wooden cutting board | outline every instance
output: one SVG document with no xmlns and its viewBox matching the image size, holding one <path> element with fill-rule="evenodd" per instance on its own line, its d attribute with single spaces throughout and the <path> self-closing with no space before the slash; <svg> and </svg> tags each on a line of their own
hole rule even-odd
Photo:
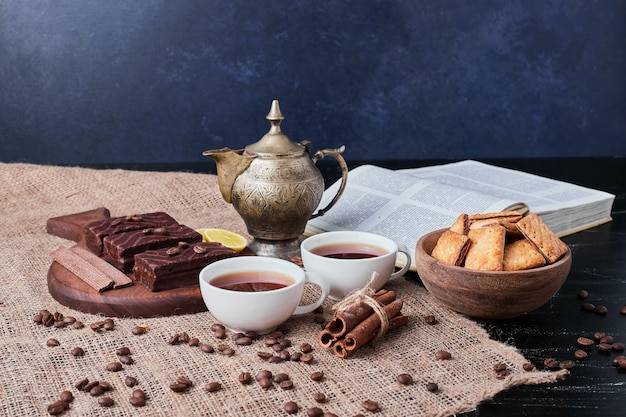
<svg viewBox="0 0 626 417">
<path fill-rule="evenodd" d="M 52 262 L 47 275 L 48 290 L 52 297 L 63 305 L 79 311 L 113 317 L 151 317 L 176 315 L 201 312 L 208 310 L 202 299 L 199 285 L 157 292 L 151 292 L 138 282 L 129 287 L 109 290 L 100 293 L 91 287 L 57 262 Z M 109 211 L 104 207 L 88 211 L 52 218 L 47 221 L 47 232 L 51 234 L 75 241 L 77 246 L 82 244 L 84 226 L 90 222 L 110 217 Z"/>
</svg>

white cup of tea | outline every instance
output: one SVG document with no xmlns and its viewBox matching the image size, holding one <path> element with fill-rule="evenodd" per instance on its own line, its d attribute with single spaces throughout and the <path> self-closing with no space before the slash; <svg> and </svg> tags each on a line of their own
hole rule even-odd
<svg viewBox="0 0 626 417">
<path fill-rule="evenodd" d="M 411 254 L 402 244 L 398 244 L 389 238 L 369 232 L 351 231 L 331 231 L 314 235 L 307 238 L 301 243 L 301 255 L 304 267 L 307 273 L 319 274 L 327 280 L 330 286 L 329 298 L 337 300 L 342 298 L 354 290 L 363 288 L 372 280 L 370 287 L 375 291 L 379 290 L 387 281 L 403 276 L 411 266 Z M 398 271 L 394 272 L 399 251 L 406 256 L 406 264 Z"/>
<path fill-rule="evenodd" d="M 302 268 L 289 261 L 271 257 L 253 256 L 241 256 L 217 261 L 203 268 L 199 275 L 200 288 L 204 303 L 215 319 L 233 331 L 242 332 L 252 331 L 262 334 L 270 332 L 293 315 L 299 315 L 309 313 L 319 307 L 329 294 L 329 283 L 317 274 L 304 272 Z M 320 288 L 319 298 L 309 305 L 300 305 L 306 283 L 312 283 Z"/>
</svg>

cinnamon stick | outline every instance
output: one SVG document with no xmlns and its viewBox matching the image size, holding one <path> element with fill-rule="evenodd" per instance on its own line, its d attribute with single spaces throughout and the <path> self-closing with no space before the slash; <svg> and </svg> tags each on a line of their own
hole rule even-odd
<svg viewBox="0 0 626 417">
<path fill-rule="evenodd" d="M 377 313 L 372 313 L 369 317 L 354 327 L 350 332 L 346 334 L 344 338 L 333 345 L 333 349 L 336 355 L 340 357 L 347 357 L 354 351 L 366 344 L 375 338 L 379 330 L 381 324 L 381 320 Z M 389 324 L 393 321 L 393 318 L 399 314 L 403 304 L 402 299 L 397 299 L 392 302 L 384 306 L 385 312 L 390 319 Z"/>
<path fill-rule="evenodd" d="M 345 338 L 337 342 L 333 345 L 333 353 L 340 358 L 346 358 L 354 354 L 359 347 L 365 345 L 374 338 L 378 330 L 378 327 L 375 332 L 367 336 L 357 343 L 349 340 Z M 386 331 L 389 331 L 408 325 L 408 317 L 400 313 L 389 320 L 389 325 Z M 345 346 L 347 342 L 348 346 Z M 351 349 L 348 349 L 349 345 Z M 366 342 L 365 340 L 369 338 Z"/>
<path fill-rule="evenodd" d="M 327 324 L 325 329 L 336 338 L 339 338 L 351 330 L 359 323 L 363 321 L 373 313 L 372 307 L 365 303 L 359 303 L 359 304 L 343 311 L 337 310 L 332 320 Z M 396 295 L 394 291 L 390 291 L 382 289 L 375 293 L 372 298 L 382 305 L 387 305 L 396 299 Z"/>
<path fill-rule="evenodd" d="M 321 347 L 325 348 L 329 348 L 337 341 L 337 337 L 334 336 L 331 332 L 326 329 L 323 329 L 318 335 L 318 342 Z"/>
</svg>

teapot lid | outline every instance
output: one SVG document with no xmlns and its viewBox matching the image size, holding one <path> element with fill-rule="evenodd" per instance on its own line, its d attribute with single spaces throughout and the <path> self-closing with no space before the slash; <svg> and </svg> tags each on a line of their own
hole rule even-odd
<svg viewBox="0 0 626 417">
<path fill-rule="evenodd" d="M 302 145 L 291 141 L 281 130 L 280 124 L 284 118 L 280 110 L 279 104 L 278 100 L 273 100 L 270 111 L 265 118 L 269 121 L 271 125 L 270 130 L 257 142 L 246 146 L 245 151 L 248 154 L 259 154 L 263 153 L 270 154 L 291 154 L 304 152 L 306 148 Z"/>
</svg>

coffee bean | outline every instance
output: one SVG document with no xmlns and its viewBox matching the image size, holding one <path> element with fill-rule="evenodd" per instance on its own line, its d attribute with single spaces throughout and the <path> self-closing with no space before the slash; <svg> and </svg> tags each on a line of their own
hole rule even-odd
<svg viewBox="0 0 626 417">
<path fill-rule="evenodd" d="M 68 403 L 71 403 L 74 399 L 73 393 L 71 391 L 67 391 L 67 390 L 60 393 L 59 399 Z"/>
<path fill-rule="evenodd" d="M 308 409 L 307 409 L 306 413 L 307 417 L 322 417 L 324 414 L 324 412 L 321 408 L 317 407 L 312 407 Z"/>
<path fill-rule="evenodd" d="M 601 315 L 605 315 L 609 312 L 608 311 L 607 307 L 602 305 L 597 305 L 599 306 L 595 306 L 594 311 L 596 314 Z"/>
<path fill-rule="evenodd" d="M 132 406 L 137 407 L 142 407 L 146 405 L 146 401 L 147 402 L 145 397 L 130 397 L 129 400 L 129 402 Z"/>
<path fill-rule="evenodd" d="M 287 379 L 280 382 L 279 385 L 280 388 L 286 390 L 292 389 L 294 385 L 293 381 L 291 379 Z"/>
<path fill-rule="evenodd" d="M 289 361 L 291 357 L 291 354 L 288 349 L 283 349 L 283 350 L 279 352 L 279 358 L 283 361 Z"/>
<path fill-rule="evenodd" d="M 266 389 L 270 388 L 273 384 L 271 379 L 267 377 L 263 377 L 257 380 L 260 386 L 264 389 Z"/>
<path fill-rule="evenodd" d="M 526 362 L 528 363 L 524 363 L 522 366 L 523 369 L 528 372 L 534 371 L 536 368 L 534 364 L 530 363 Z"/>
<path fill-rule="evenodd" d="M 76 320 L 72 325 L 72 329 L 80 329 L 84 328 L 85 324 L 81 321 Z"/>
<path fill-rule="evenodd" d="M 85 385 L 86 385 L 90 382 L 89 381 L 87 378 L 83 378 L 75 383 L 74 386 L 77 389 L 82 391 Z"/>
<path fill-rule="evenodd" d="M 220 323 L 213 323 L 210 328 L 210 330 L 214 332 L 218 330 L 225 330 L 225 326 Z"/>
<path fill-rule="evenodd" d="M 131 354 L 130 350 L 128 347 L 124 346 L 120 347 L 116 350 L 116 355 L 119 356 L 127 356 Z"/>
<path fill-rule="evenodd" d="M 112 362 L 108 364 L 107 364 L 105 369 L 108 371 L 113 372 L 117 372 L 122 370 L 123 368 L 122 364 L 119 362 Z"/>
<path fill-rule="evenodd" d="M 130 376 L 126 376 L 124 381 L 125 385 L 129 387 L 133 387 L 137 385 L 138 384 L 138 380 L 134 377 Z"/>
<path fill-rule="evenodd" d="M 614 338 L 613 337 L 609 335 L 606 335 L 599 339 L 599 341 L 600 343 L 611 344 L 614 342 Z"/>
<path fill-rule="evenodd" d="M 141 335 L 145 333 L 146 333 L 146 331 L 145 327 L 140 326 L 136 326 L 131 329 L 131 333 L 134 335 Z"/>
<path fill-rule="evenodd" d="M 270 347 L 278 343 L 278 339 L 274 338 L 266 338 L 263 343 L 264 343 L 265 346 Z"/>
<path fill-rule="evenodd" d="M 312 354 L 308 353 L 303 353 L 300 358 L 300 362 L 306 363 L 307 364 L 312 363 L 313 359 L 314 359 Z"/>
<path fill-rule="evenodd" d="M 313 400 L 319 403 L 322 403 L 326 401 L 326 397 L 324 393 L 320 392 L 317 392 L 313 394 Z"/>
<path fill-rule="evenodd" d="M 134 362 L 133 358 L 131 356 L 125 355 L 123 356 L 119 356 L 118 359 L 122 364 L 128 365 L 132 365 Z"/>
<path fill-rule="evenodd" d="M 188 341 L 188 345 L 192 347 L 199 346 L 200 342 L 200 341 L 197 337 L 193 337 Z"/>
<path fill-rule="evenodd" d="M 283 337 L 284 335 L 284 333 L 280 330 L 275 330 L 271 332 L 266 336 L 269 338 L 279 339 Z"/>
<path fill-rule="evenodd" d="M 99 381 L 91 381 L 89 382 L 83 386 L 82 391 L 85 392 L 90 392 L 92 388 L 96 387 L 94 386 L 99 386 Z"/>
<path fill-rule="evenodd" d="M 310 379 L 314 381 L 321 381 L 324 377 L 324 372 L 322 371 L 317 371 L 310 374 Z"/>
<path fill-rule="evenodd" d="M 583 337 L 579 337 L 577 340 L 578 345 L 582 347 L 590 347 L 594 345 L 595 343 L 594 341 L 588 338 Z"/>
<path fill-rule="evenodd" d="M 50 415 L 58 415 L 69 409 L 69 405 L 66 401 L 58 400 L 48 405 L 47 410 Z"/>
<path fill-rule="evenodd" d="M 188 378 L 184 376 L 179 376 L 176 381 L 178 383 L 183 384 L 188 387 L 189 387 L 193 386 L 193 382 Z"/>
<path fill-rule="evenodd" d="M 189 387 L 186 385 L 185 384 L 176 382 L 169 385 L 169 388 L 174 392 L 180 393 L 183 392 L 187 391 Z"/>
<path fill-rule="evenodd" d="M 605 353 L 607 353 L 611 351 L 612 347 L 612 345 L 607 343 L 599 343 L 597 346 L 598 351 Z"/>
<path fill-rule="evenodd" d="M 626 370 L 626 358 L 621 358 L 617 360 L 617 364 L 618 368 L 622 370 Z"/>
<path fill-rule="evenodd" d="M 431 392 L 437 392 L 439 388 L 437 384 L 433 382 L 428 382 L 426 386 L 427 390 Z"/>
<path fill-rule="evenodd" d="M 89 392 L 90 395 L 95 397 L 100 396 L 105 392 L 104 388 L 102 388 L 102 386 L 98 384 L 90 389 Z"/>
<path fill-rule="evenodd" d="M 271 363 L 279 363 L 283 361 L 280 356 L 273 355 L 273 356 L 268 359 L 268 362 Z"/>
<path fill-rule="evenodd" d="M 619 361 L 622 360 L 626 360 L 626 356 L 622 355 L 618 355 L 620 356 L 616 356 L 613 360 L 613 365 L 617 367 L 619 366 Z"/>
<path fill-rule="evenodd" d="M 106 318 L 108 319 L 105 319 L 102 326 L 104 329 L 109 331 L 114 330 L 115 326 L 114 320 L 110 318 Z"/>
<path fill-rule="evenodd" d="M 260 352 L 257 352 L 257 356 L 261 358 L 262 359 L 267 361 L 269 358 L 273 356 L 271 353 L 262 351 L 258 351 Z"/>
<path fill-rule="evenodd" d="M 254 341 L 250 338 L 246 336 L 242 335 L 242 336 L 236 339 L 235 342 L 237 345 L 244 346 L 248 346 L 252 344 L 253 342 Z"/>
<path fill-rule="evenodd" d="M 299 410 L 299 406 L 293 401 L 289 401 L 285 403 L 283 407 L 284 411 L 288 414 L 296 414 Z"/>
<path fill-rule="evenodd" d="M 98 404 L 103 407 L 110 407 L 114 405 L 115 404 L 114 400 L 111 397 L 105 396 L 98 398 Z"/>
<path fill-rule="evenodd" d="M 204 343 L 200 345 L 200 347 L 201 351 L 207 353 L 212 353 L 214 352 L 214 348 L 212 345 L 205 343 Z"/>
<path fill-rule="evenodd" d="M 570 369 L 574 367 L 575 366 L 575 362 L 572 360 L 564 360 L 559 363 L 559 367 L 562 369 Z"/>
<path fill-rule="evenodd" d="M 251 374 L 248 372 L 241 372 L 238 377 L 238 380 L 240 383 L 245 385 L 250 383 L 252 379 Z"/>
<path fill-rule="evenodd" d="M 147 399 L 147 396 L 145 392 L 141 389 L 136 389 L 132 391 L 131 396 L 134 398 L 140 398 Z"/>
<path fill-rule="evenodd" d="M 299 348 L 302 353 L 309 353 L 312 351 L 312 347 L 310 343 L 305 343 L 307 342 L 303 343 L 302 343 Z"/>
<path fill-rule="evenodd" d="M 179 254 L 180 254 L 180 248 L 178 247 L 171 247 L 166 250 L 166 254 L 169 256 L 175 256 Z"/>
<path fill-rule="evenodd" d="M 626 304 L 622 306 L 619 311 L 621 315 L 626 315 Z"/>
<path fill-rule="evenodd" d="M 594 340 L 598 341 L 607 335 L 603 332 L 594 332 L 593 339 L 594 337 Z"/>
<path fill-rule="evenodd" d="M 589 312 L 593 312 L 595 309 L 595 305 L 587 302 L 583 302 L 582 304 L 581 302 L 581 309 L 584 311 Z"/>
<path fill-rule="evenodd" d="M 273 376 L 272 372 L 268 370 L 261 370 L 256 373 L 255 378 L 257 381 L 261 379 L 262 378 L 270 378 L 270 380 Z"/>
<path fill-rule="evenodd" d="M 546 358 L 543 363 L 545 368 L 552 369 L 558 368 L 559 364 L 559 362 L 554 358 Z"/>
<path fill-rule="evenodd" d="M 214 392 L 219 391 L 222 387 L 221 383 L 214 381 L 207 384 L 206 383 L 205 390 L 208 392 Z"/>
<path fill-rule="evenodd" d="M 579 350 L 581 349 L 574 351 L 574 357 L 578 360 L 583 360 L 587 358 L 588 354 L 583 350 Z"/>
<path fill-rule="evenodd" d="M 585 299 L 589 296 L 588 291 L 584 290 L 579 290 L 577 293 L 577 298 L 581 300 Z"/>
<path fill-rule="evenodd" d="M 285 381 L 290 379 L 289 375 L 285 373 L 276 373 L 272 378 L 273 382 L 278 383 Z"/>
<path fill-rule="evenodd" d="M 625 350 L 625 346 L 624 343 L 618 342 L 614 342 L 616 343 L 612 343 L 612 350 L 617 352 L 621 352 Z"/>
<path fill-rule="evenodd" d="M 218 329 L 213 332 L 214 337 L 218 339 L 225 339 L 226 337 L 226 333 L 225 329 Z"/>
<path fill-rule="evenodd" d="M 111 391 L 113 388 L 113 386 L 109 383 L 105 381 L 101 381 L 100 380 L 99 385 L 105 392 Z"/>
<path fill-rule="evenodd" d="M 396 378 L 397 382 L 401 384 L 402 385 L 409 385 L 413 383 L 413 379 L 411 375 L 406 373 L 402 373 L 404 374 L 399 374 Z"/>
<path fill-rule="evenodd" d="M 70 352 L 73 356 L 77 357 L 80 356 L 84 356 L 84 352 L 85 353 L 83 349 L 79 347 L 74 347 Z"/>
<path fill-rule="evenodd" d="M 443 350 L 440 350 L 435 353 L 435 357 L 438 359 L 445 360 L 449 359 L 453 356 L 448 352 Z"/>
<path fill-rule="evenodd" d="M 295 352 L 291 354 L 290 359 L 292 361 L 297 362 L 301 360 L 301 356 L 304 354 L 300 352 Z"/>
<path fill-rule="evenodd" d="M 182 343 L 186 344 L 189 342 L 190 338 L 190 336 L 185 332 L 181 332 L 179 335 L 179 342 Z"/>
<path fill-rule="evenodd" d="M 51 338 L 47 340 L 46 345 L 49 347 L 56 347 L 60 345 L 60 343 L 57 339 L 53 338 Z"/>
<path fill-rule="evenodd" d="M 366 410 L 372 412 L 374 412 L 378 410 L 379 409 L 379 405 L 378 402 L 371 400 L 368 399 L 363 402 L 362 403 L 362 407 Z"/>
<path fill-rule="evenodd" d="M 434 325 L 438 323 L 438 322 L 435 316 L 433 315 L 428 315 L 424 317 L 424 319 L 425 323 L 429 325 Z"/>
<path fill-rule="evenodd" d="M 511 374 L 511 370 L 506 368 L 496 372 L 496 378 L 499 379 L 503 379 L 507 376 Z"/>
<path fill-rule="evenodd" d="M 180 341 L 180 334 L 176 333 L 177 334 L 172 335 L 168 341 L 168 344 L 171 345 L 177 345 Z"/>
<path fill-rule="evenodd" d="M 503 363 L 499 363 L 493 366 L 495 367 L 493 368 L 495 372 L 499 372 L 507 369 L 507 365 Z"/>
</svg>

